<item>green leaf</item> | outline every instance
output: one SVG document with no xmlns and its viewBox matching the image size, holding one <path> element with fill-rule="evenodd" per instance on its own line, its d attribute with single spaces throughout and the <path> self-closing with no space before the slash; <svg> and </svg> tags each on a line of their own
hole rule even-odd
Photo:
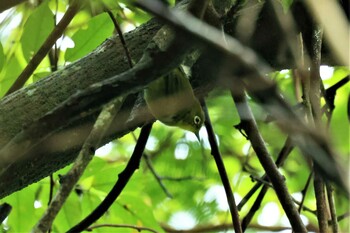
<svg viewBox="0 0 350 233">
<path fill-rule="evenodd" d="M 87 29 L 81 29 L 75 33 L 72 37 L 72 39 L 75 43 L 75 47 L 67 49 L 65 56 L 65 60 L 71 62 L 80 58 L 87 54 L 97 47 L 100 44 L 108 37 L 112 35 L 113 29 L 114 27 L 112 22 L 108 15 L 104 13 L 93 18 L 89 21 Z"/>
<path fill-rule="evenodd" d="M 281 3 L 285 12 L 287 12 L 289 9 L 293 2 L 293 0 L 282 0 Z"/>
<path fill-rule="evenodd" d="M 45 1 L 30 15 L 24 26 L 23 34 L 21 39 L 23 55 L 26 60 L 29 61 L 33 55 L 37 52 L 40 47 L 44 42 L 54 27 L 54 17 L 51 11 L 48 6 L 48 1 Z"/>
<path fill-rule="evenodd" d="M 22 68 L 20 64 L 19 59 L 15 56 L 11 56 L 7 61 L 6 66 L 2 67 L 4 68 L 1 73 L 0 80 L 0 96 L 3 96 L 11 86 L 14 82 L 15 80 L 21 72 Z"/>
<path fill-rule="evenodd" d="M 5 55 L 3 50 L 3 46 L 2 45 L 0 41 L 0 72 L 4 64 L 5 60 Z"/>
</svg>

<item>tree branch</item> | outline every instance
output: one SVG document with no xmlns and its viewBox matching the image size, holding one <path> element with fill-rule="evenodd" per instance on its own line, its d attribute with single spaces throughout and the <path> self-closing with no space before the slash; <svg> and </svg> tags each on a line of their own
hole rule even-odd
<svg viewBox="0 0 350 233">
<path fill-rule="evenodd" d="M 273 186 L 277 196 L 289 220 L 294 232 L 307 232 L 307 231 L 300 217 L 292 199 L 289 193 L 283 176 L 279 172 L 277 167 L 273 161 L 266 147 L 263 139 L 260 134 L 255 121 L 244 94 L 244 88 L 237 83 L 236 84 L 236 88 L 233 94 L 233 98 L 239 115 L 241 119 L 241 125 L 249 139 L 256 154 L 267 175 Z"/>
<path fill-rule="evenodd" d="M 122 103 L 119 99 L 115 99 L 104 108 L 101 112 L 90 134 L 86 140 L 77 158 L 72 167 L 69 171 L 61 180 L 61 185 L 57 193 L 47 209 L 35 227 L 34 227 L 32 232 L 47 232 L 51 227 L 53 221 L 76 184 L 87 166 L 93 157 L 95 150 L 119 109 Z"/>
<path fill-rule="evenodd" d="M 124 188 L 135 171 L 139 166 L 140 161 L 152 127 L 152 123 L 142 127 L 140 135 L 132 155 L 125 168 L 118 176 L 118 180 L 102 202 L 85 218 L 79 223 L 67 231 L 67 233 L 80 232 L 87 228 L 101 217 L 108 209 L 118 197 Z"/>
<path fill-rule="evenodd" d="M 227 200 L 230 210 L 233 227 L 236 233 L 241 233 L 242 231 L 241 225 L 240 223 L 239 216 L 236 204 L 231 188 L 229 180 L 227 176 L 226 170 L 217 144 L 214 131 L 213 130 L 210 120 L 209 114 L 206 106 L 204 100 L 200 100 L 205 114 L 205 125 L 208 135 L 209 142 L 211 147 L 211 153 L 216 163 L 221 180 L 224 187 Z"/>
<path fill-rule="evenodd" d="M 157 231 L 151 228 L 138 226 L 131 225 L 125 224 L 97 224 L 95 225 L 90 227 L 85 230 L 90 231 L 91 231 L 95 229 L 106 227 L 117 228 L 128 228 L 137 230 L 139 232 L 143 231 L 147 231 L 155 233 L 159 233 Z"/>
</svg>

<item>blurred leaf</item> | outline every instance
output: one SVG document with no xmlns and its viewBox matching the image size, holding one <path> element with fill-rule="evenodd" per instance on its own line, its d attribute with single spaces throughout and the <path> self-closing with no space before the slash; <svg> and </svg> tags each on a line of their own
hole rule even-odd
<svg viewBox="0 0 350 233">
<path fill-rule="evenodd" d="M 82 214 L 82 206 L 83 204 L 79 197 L 76 193 L 72 192 L 69 196 L 56 218 L 54 223 L 54 227 L 55 231 L 60 232 L 65 232 L 78 222 L 84 217 Z"/>
<path fill-rule="evenodd" d="M 17 56 L 11 56 L 7 61 L 6 66 L 4 66 L 2 72 L 1 71 L 0 86 L 0 96 L 2 97 L 4 95 L 14 82 L 15 80 L 21 72 L 21 66 L 17 58 Z"/>
<path fill-rule="evenodd" d="M 289 9 L 293 2 L 293 0 L 282 0 L 281 3 L 285 12 L 287 12 Z"/>
<path fill-rule="evenodd" d="M 22 49 L 24 57 L 28 62 L 37 51 L 44 42 L 53 29 L 54 27 L 54 18 L 53 14 L 48 6 L 48 1 L 44 1 L 29 17 L 25 23 L 22 38 L 21 36 Z"/>
<path fill-rule="evenodd" d="M 65 55 L 65 60 L 71 62 L 80 58 L 84 56 L 90 52 L 110 36 L 111 36 L 114 28 L 112 21 L 106 13 L 97 16 L 91 19 L 87 25 L 87 28 L 79 30 L 71 37 L 75 44 L 74 48 L 68 48 Z"/>
<path fill-rule="evenodd" d="M 48 76 L 48 75 L 52 73 L 50 72 L 38 72 L 34 74 L 33 75 L 33 82 L 36 82 L 41 79 Z"/>
<path fill-rule="evenodd" d="M 0 42 L 0 73 L 5 62 L 5 58 L 6 60 L 5 56 L 2 44 Z"/>
<path fill-rule="evenodd" d="M 1 200 L 8 203 L 12 206 L 12 210 L 8 217 L 7 225 L 10 226 L 9 232 L 28 232 L 29 229 L 31 229 L 37 220 L 36 216 L 33 213 L 35 212 L 34 205 L 35 197 L 34 199 L 34 194 L 37 187 L 33 185 L 19 192 L 17 192 Z M 31 213 L 29 214 L 23 214 L 25 213 Z"/>
</svg>

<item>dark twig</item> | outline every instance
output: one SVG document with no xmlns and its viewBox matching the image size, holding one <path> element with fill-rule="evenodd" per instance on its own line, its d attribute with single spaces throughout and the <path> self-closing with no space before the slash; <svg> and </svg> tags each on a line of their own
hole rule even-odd
<svg viewBox="0 0 350 233">
<path fill-rule="evenodd" d="M 348 212 L 344 214 L 337 217 L 337 220 L 338 222 L 343 220 L 347 218 L 349 218 L 350 214 L 350 212 Z"/>
<path fill-rule="evenodd" d="M 304 205 L 303 204 L 302 209 L 303 211 L 307 211 L 307 212 L 311 213 L 316 216 L 316 210 L 312 210 L 312 209 Z M 293 199 L 293 200 L 296 204 L 300 206 L 301 204 L 302 203 L 294 198 Z"/>
<path fill-rule="evenodd" d="M 261 190 L 258 196 L 254 202 L 254 203 L 249 211 L 245 217 L 243 218 L 242 223 L 242 228 L 243 232 L 246 230 L 253 217 L 255 214 L 259 209 L 261 205 L 263 199 L 268 190 L 269 186 L 265 185 L 264 185 Z"/>
<path fill-rule="evenodd" d="M 57 40 L 62 34 L 69 24 L 78 11 L 80 7 L 79 0 L 75 0 L 71 2 L 69 7 L 61 20 L 50 34 L 43 44 L 29 62 L 26 67 L 19 76 L 13 85 L 9 89 L 6 94 L 7 95 L 21 88 L 25 83 L 43 59 L 48 53 Z"/>
<path fill-rule="evenodd" d="M 307 191 L 309 186 L 311 182 L 311 179 L 313 175 L 313 172 L 310 173 L 304 188 L 301 192 L 302 195 L 302 199 L 299 204 L 298 212 L 301 213 L 302 208 L 303 210 L 303 205 L 305 200 Z"/>
<path fill-rule="evenodd" d="M 350 81 L 350 76 L 347 76 L 336 83 L 330 87 L 325 90 L 324 93 L 323 93 L 326 104 L 323 108 L 322 110 L 325 112 L 328 118 L 328 126 L 329 126 L 334 108 L 335 108 L 335 104 L 334 103 L 337 90 Z M 328 111 L 326 110 L 328 107 Z"/>
<path fill-rule="evenodd" d="M 99 224 L 92 226 L 86 229 L 86 231 L 92 231 L 94 229 L 106 227 L 117 228 L 127 228 L 134 229 L 139 232 L 144 231 L 149 231 L 154 233 L 158 233 L 157 231 L 151 228 L 138 226 L 131 225 L 125 224 Z"/>
<path fill-rule="evenodd" d="M 52 200 L 53 196 L 53 191 L 55 183 L 53 176 L 53 175 L 52 173 L 49 177 L 50 181 L 49 194 L 48 206 L 49 206 Z"/>
<path fill-rule="evenodd" d="M 133 65 L 130 53 L 123 35 L 123 33 L 116 19 L 113 14 L 110 10 L 106 9 L 105 11 L 107 12 L 112 21 L 114 25 L 115 29 L 117 32 L 119 36 L 119 39 L 124 49 L 125 53 L 126 54 L 129 66 L 131 69 L 133 66 Z"/>
<path fill-rule="evenodd" d="M 151 161 L 151 156 L 147 155 L 149 154 L 144 153 L 143 156 L 146 162 L 147 167 L 149 168 L 152 174 L 155 178 L 159 184 L 161 188 L 164 192 L 169 198 L 173 198 L 173 197 L 169 191 L 166 188 L 163 182 L 162 183 L 162 178 L 159 176 L 155 170 Z M 134 133 L 133 132 L 131 133 L 135 141 L 136 143 L 137 141 L 137 139 Z"/>
<path fill-rule="evenodd" d="M 12 206 L 7 203 L 4 203 L 0 205 L 0 226 L 1 224 L 8 216 L 12 209 Z"/>
<path fill-rule="evenodd" d="M 163 180 L 166 180 L 179 182 L 189 180 L 196 180 L 201 181 L 205 179 L 202 178 L 190 176 L 178 177 L 160 176 L 162 177 L 159 177 Z"/>
<path fill-rule="evenodd" d="M 291 139 L 289 136 L 285 142 L 283 147 L 278 155 L 278 156 L 275 163 L 277 167 L 278 167 L 282 166 L 285 160 L 293 149 L 294 147 L 291 141 Z M 260 187 L 262 185 L 259 181 L 259 183 L 256 183 L 252 188 L 243 198 L 240 202 L 237 207 L 239 211 L 244 206 L 253 195 Z M 268 180 L 266 174 L 259 179 L 267 181 Z"/>
<path fill-rule="evenodd" d="M 253 182 L 256 181 L 258 184 L 273 188 L 272 184 L 271 184 L 266 175 L 262 176 L 262 178 L 253 176 L 254 175 L 250 175 L 250 177 Z"/>
<path fill-rule="evenodd" d="M 215 134 L 212 127 L 210 120 L 209 114 L 206 106 L 204 100 L 200 100 L 205 114 L 205 125 L 208 135 L 209 142 L 211 147 L 211 153 L 213 156 L 217 166 L 225 191 L 228 203 L 230 210 L 233 226 L 236 233 L 242 233 L 242 230 L 239 218 L 239 216 L 234 197 L 231 189 L 229 180 L 227 176 L 226 170 L 217 144 Z"/>
<path fill-rule="evenodd" d="M 130 178 L 133 174 L 139 167 L 139 165 L 145 146 L 151 130 L 153 122 L 142 127 L 139 138 L 135 147 L 132 155 L 128 163 L 125 168 L 118 176 L 118 180 L 102 202 L 98 205 L 92 213 L 91 213 L 79 223 L 75 226 L 68 230 L 67 232 L 80 232 L 84 230 L 92 224 L 102 216 L 108 209 L 118 197 L 128 182 Z"/>
<path fill-rule="evenodd" d="M 147 165 L 153 175 L 159 184 L 161 188 L 167 196 L 167 197 L 172 198 L 173 198 L 172 194 L 168 191 L 164 184 L 162 180 L 162 177 L 159 176 L 155 170 L 149 156 L 148 155 L 144 153 L 143 156 L 145 159 Z"/>
</svg>

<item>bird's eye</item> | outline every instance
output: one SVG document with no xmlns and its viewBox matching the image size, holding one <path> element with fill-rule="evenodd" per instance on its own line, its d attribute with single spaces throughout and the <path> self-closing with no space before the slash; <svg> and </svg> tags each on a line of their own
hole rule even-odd
<svg viewBox="0 0 350 233">
<path fill-rule="evenodd" d="M 195 116 L 194 118 L 194 122 L 196 126 L 197 125 L 201 124 L 201 118 L 199 116 Z"/>
</svg>

